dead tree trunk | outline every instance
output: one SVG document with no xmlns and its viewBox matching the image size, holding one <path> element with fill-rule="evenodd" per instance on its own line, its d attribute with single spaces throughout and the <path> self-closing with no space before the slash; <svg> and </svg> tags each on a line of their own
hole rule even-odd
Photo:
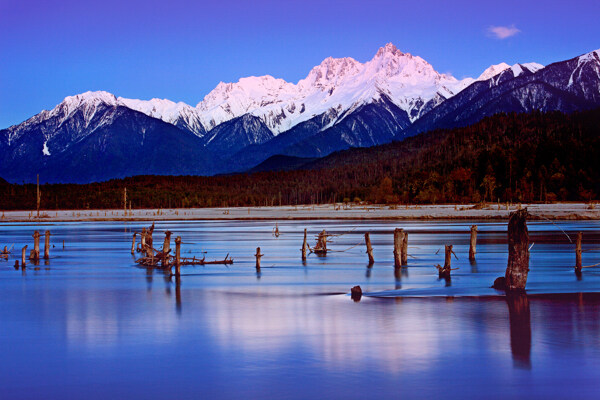
<svg viewBox="0 0 600 400">
<path fill-rule="evenodd" d="M 146 244 L 146 228 L 142 228 L 141 237 L 140 251 L 141 251 L 144 256 L 146 253 L 146 248 L 145 250 Z"/>
<path fill-rule="evenodd" d="M 402 261 L 404 233 L 403 229 L 396 228 L 394 232 L 394 256 L 395 268 L 400 268 L 402 264 Z"/>
<path fill-rule="evenodd" d="M 576 240 L 576 248 L 575 252 L 576 258 L 575 268 L 575 272 L 580 273 L 581 273 L 582 267 L 582 232 L 578 232 Z"/>
<path fill-rule="evenodd" d="M 175 275 L 178 276 L 180 275 L 181 255 L 180 257 L 181 238 L 179 235 L 175 240 L 176 247 L 175 262 Z"/>
<path fill-rule="evenodd" d="M 261 254 L 260 249 L 260 247 L 257 247 L 256 254 L 255 253 L 256 261 L 256 269 L 259 270 L 260 270 L 261 266 L 261 261 L 260 261 L 262 256 L 264 256 L 264 254 Z"/>
<path fill-rule="evenodd" d="M 301 250 L 302 254 L 302 261 L 306 261 L 307 255 L 307 247 L 308 249 L 307 240 L 307 230 L 305 227 L 304 232 L 304 236 L 302 248 Z"/>
<path fill-rule="evenodd" d="M 135 254 L 136 237 L 136 233 L 134 231 L 132 241 L 131 254 Z"/>
<path fill-rule="evenodd" d="M 446 268 L 450 269 L 451 267 L 451 262 L 452 250 L 453 246 L 451 245 L 445 245 L 445 259 L 444 268 Z"/>
<path fill-rule="evenodd" d="M 408 239 L 408 233 L 404 231 L 403 232 L 402 248 L 401 261 L 402 265 L 407 265 L 408 255 L 407 247 Z"/>
<path fill-rule="evenodd" d="M 49 230 L 45 231 L 45 240 L 44 255 L 44 259 L 49 259 L 50 245 L 50 238 L 51 234 Z"/>
<path fill-rule="evenodd" d="M 472 227 L 471 225 L 470 247 L 469 252 L 469 260 L 473 261 L 475 260 L 476 250 L 477 233 L 478 231 L 477 225 L 473 225 Z"/>
<path fill-rule="evenodd" d="M 165 238 L 164 240 L 162 252 L 165 254 L 167 254 L 170 250 L 170 238 L 173 232 L 167 231 L 165 233 Z"/>
<path fill-rule="evenodd" d="M 128 189 L 124 188 L 123 198 L 124 206 L 124 216 L 127 216 L 127 190 Z"/>
<path fill-rule="evenodd" d="M 521 291 L 525 290 L 529 268 L 529 236 L 526 222 L 528 214 L 526 207 L 510 214 L 508 226 L 508 240 L 509 254 L 508 263 L 505 276 L 506 291 Z"/>
</svg>

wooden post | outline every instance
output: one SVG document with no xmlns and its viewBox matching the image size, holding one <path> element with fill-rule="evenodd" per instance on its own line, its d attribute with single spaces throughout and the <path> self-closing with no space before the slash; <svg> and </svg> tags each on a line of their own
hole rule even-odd
<svg viewBox="0 0 600 400">
<path fill-rule="evenodd" d="M 473 225 L 472 227 L 471 225 L 470 247 L 469 252 L 469 260 L 473 261 L 475 260 L 476 250 L 476 245 L 478 228 L 477 225 Z"/>
<path fill-rule="evenodd" d="M 40 203 L 40 199 L 39 180 L 39 174 L 37 174 L 36 182 L 37 180 L 36 189 L 37 187 L 36 193 L 37 211 L 37 218 L 39 218 Z M 39 256 L 39 251 L 38 254 Z"/>
<path fill-rule="evenodd" d="M 260 258 L 265 254 L 261 254 L 260 251 L 260 247 L 257 247 L 256 254 L 255 253 L 256 261 L 256 269 L 259 270 L 260 270 L 261 266 Z"/>
<path fill-rule="evenodd" d="M 50 236 L 51 234 L 49 230 L 45 231 L 45 240 L 44 255 L 44 259 L 49 259 L 50 245 Z"/>
<path fill-rule="evenodd" d="M 575 271 L 580 273 L 582 269 L 582 232 L 578 232 L 577 234 L 576 243 L 576 248 L 575 252 L 576 256 Z"/>
<path fill-rule="evenodd" d="M 401 261 L 402 265 L 407 265 L 408 253 L 407 249 L 408 237 L 408 233 L 404 231 L 403 232 L 402 250 L 401 257 Z"/>
<path fill-rule="evenodd" d="M 403 229 L 396 228 L 394 232 L 394 249 L 393 253 L 394 253 L 395 268 L 400 268 L 402 264 L 403 245 L 404 237 L 404 233 Z"/>
<path fill-rule="evenodd" d="M 526 222 L 528 214 L 527 207 L 511 213 L 508 225 L 508 245 L 509 249 L 508 263 L 505 276 L 505 286 L 507 291 L 521 291 L 525 290 L 529 268 L 529 236 Z"/>
<path fill-rule="evenodd" d="M 365 239 L 367 251 L 366 252 L 368 255 L 369 261 L 369 265 L 373 264 L 374 262 L 374 258 L 372 252 L 373 251 L 370 239 L 370 235 L 367 231 L 365 234 Z"/>
<path fill-rule="evenodd" d="M 28 247 L 28 245 L 25 245 L 22 249 L 22 255 L 21 264 L 23 268 L 25 268 L 26 262 L 26 251 Z"/>
<path fill-rule="evenodd" d="M 180 275 L 180 263 L 181 265 L 180 258 L 180 257 L 181 237 L 177 236 L 175 240 L 176 247 L 175 264 L 175 269 L 176 271 L 175 275 L 178 276 Z"/>
<path fill-rule="evenodd" d="M 307 241 L 307 230 L 305 227 L 304 232 L 304 236 L 302 248 L 301 250 L 302 254 L 302 261 L 306 261 L 307 255 L 307 246 L 308 248 Z"/>
</svg>

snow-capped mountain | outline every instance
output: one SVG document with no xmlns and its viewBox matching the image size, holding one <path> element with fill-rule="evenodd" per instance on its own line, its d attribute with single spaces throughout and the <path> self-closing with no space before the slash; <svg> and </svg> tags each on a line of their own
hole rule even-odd
<svg viewBox="0 0 600 400">
<path fill-rule="evenodd" d="M 517 64 L 505 69 L 487 80 L 475 82 L 457 95 L 441 104 L 412 125 L 404 134 L 412 135 L 438 128 L 448 128 L 468 125 L 499 112 L 530 112 L 535 110 L 571 112 L 600 106 L 600 49 L 569 60 L 551 64 L 545 67 L 535 63 Z"/>
<path fill-rule="evenodd" d="M 306 78 L 294 84 L 269 76 L 242 78 L 236 83 L 221 83 L 197 105 L 204 127 L 208 130 L 226 121 L 248 113 L 258 117 L 272 130 L 275 135 L 288 130 L 298 124 L 334 109 L 340 114 L 353 110 L 365 104 L 377 101 L 384 95 L 391 99 L 397 106 L 406 111 L 412 121 L 418 118 L 431 102 L 437 104 L 454 95 L 471 83 L 472 79 L 458 80 L 452 76 L 438 73 L 432 66 L 420 57 L 401 52 L 393 44 L 389 43 L 377 51 L 373 59 L 363 64 L 351 58 L 328 58 L 311 70 Z"/>
<path fill-rule="evenodd" d="M 600 50 L 547 66 L 531 63 L 509 65 L 504 63 L 490 66 L 477 78 L 456 79 L 452 76 L 438 73 L 423 59 L 400 51 L 389 43 L 378 50 L 371 60 L 361 63 L 351 58 L 327 58 L 296 84 L 268 76 L 243 78 L 235 83 L 221 83 L 196 106 L 159 99 L 145 100 L 125 99 L 106 92 L 90 92 L 68 97 L 50 111 L 43 111 L 22 123 L 0 131 L 0 176 L 10 181 L 33 181 L 37 172 L 50 182 L 83 182 L 139 174 L 212 174 L 247 170 L 276 154 L 299 157 L 320 157 L 341 149 L 382 144 L 433 129 L 467 125 L 498 112 L 560 111 L 569 112 L 600 106 Z"/>
</svg>

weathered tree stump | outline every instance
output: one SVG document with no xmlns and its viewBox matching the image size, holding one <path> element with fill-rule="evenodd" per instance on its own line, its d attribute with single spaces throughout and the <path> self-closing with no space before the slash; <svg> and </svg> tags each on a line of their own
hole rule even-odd
<svg viewBox="0 0 600 400">
<path fill-rule="evenodd" d="M 304 231 L 304 235 L 303 244 L 301 249 L 302 257 L 302 261 L 306 261 L 307 255 L 308 246 L 307 241 L 307 230 L 305 227 Z"/>
<path fill-rule="evenodd" d="M 40 258 L 40 246 L 39 241 L 40 235 L 39 231 L 36 230 L 33 235 L 34 241 L 34 248 L 30 253 L 30 260 L 34 261 L 38 261 Z"/>
<path fill-rule="evenodd" d="M 145 251 L 146 243 L 146 228 L 142 228 L 141 237 L 140 250 L 145 256 L 146 249 Z"/>
<path fill-rule="evenodd" d="M 44 259 L 49 259 L 50 245 L 50 238 L 51 234 L 49 230 L 47 230 L 46 232 L 45 230 L 45 235 L 44 254 Z"/>
<path fill-rule="evenodd" d="M 402 230 L 404 229 L 396 228 L 394 232 L 394 262 L 395 268 L 400 268 L 402 265 L 403 245 L 405 232 Z"/>
<path fill-rule="evenodd" d="M 505 276 L 506 291 L 521 291 L 525 290 L 529 268 L 529 236 L 526 222 L 528 214 L 526 207 L 510 214 L 508 226 L 508 242 L 509 252 L 508 263 Z"/>
<path fill-rule="evenodd" d="M 370 239 L 370 235 L 367 231 L 365 234 L 365 238 L 366 248 L 367 248 L 366 253 L 368 254 L 369 264 L 370 265 L 372 265 L 374 262 L 373 251 Z"/>
<path fill-rule="evenodd" d="M 26 263 L 26 251 L 28 247 L 28 245 L 25 245 L 22 249 L 22 256 L 21 263 L 23 268 L 25 267 Z"/>
<path fill-rule="evenodd" d="M 256 254 L 255 253 L 256 261 L 256 268 L 258 271 L 261 267 L 261 261 L 260 261 L 262 256 L 264 256 L 264 254 L 261 254 L 260 249 L 260 247 L 257 247 Z"/>
<path fill-rule="evenodd" d="M 170 250 L 170 240 L 172 233 L 173 232 L 167 231 L 165 233 L 165 238 L 164 240 L 162 252 L 165 254 L 167 254 Z"/>
<path fill-rule="evenodd" d="M 402 249 L 401 260 L 402 265 L 407 265 L 408 255 L 408 248 L 407 250 L 408 244 L 408 233 L 405 231 L 403 231 Z"/>
<path fill-rule="evenodd" d="M 475 260 L 476 250 L 476 245 L 478 228 L 477 225 L 473 225 L 472 227 L 471 225 L 470 247 L 469 252 L 469 260 L 473 261 Z"/>
<path fill-rule="evenodd" d="M 581 273 L 582 267 L 582 232 L 578 232 L 576 240 L 576 245 L 575 256 L 576 254 L 575 271 L 577 273 Z"/>
<path fill-rule="evenodd" d="M 435 267 L 439 270 L 438 271 L 439 278 L 442 278 L 449 279 L 451 275 L 451 262 L 452 250 L 453 246 L 451 245 L 445 245 L 445 260 L 444 265 L 442 268 L 439 264 Z"/>
</svg>

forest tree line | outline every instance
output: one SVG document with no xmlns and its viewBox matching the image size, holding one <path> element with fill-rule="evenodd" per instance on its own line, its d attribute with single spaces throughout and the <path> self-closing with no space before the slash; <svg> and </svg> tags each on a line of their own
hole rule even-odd
<svg viewBox="0 0 600 400">
<path fill-rule="evenodd" d="M 570 114 L 559 113 L 497 114 L 468 127 L 429 132 L 398 142 L 367 148 L 356 148 L 336 153 L 307 165 L 302 170 L 207 177 L 193 176 L 140 176 L 88 184 L 41 184 L 41 209 L 62 209 L 122 209 L 124 187 L 133 208 L 222 207 L 311 204 L 339 202 L 362 202 L 396 204 L 418 203 L 423 204 L 450 203 L 507 202 L 594 201 L 600 193 L 600 109 Z M 36 184 L 10 184 L 0 181 L 0 210 L 36 209 Z"/>
</svg>

